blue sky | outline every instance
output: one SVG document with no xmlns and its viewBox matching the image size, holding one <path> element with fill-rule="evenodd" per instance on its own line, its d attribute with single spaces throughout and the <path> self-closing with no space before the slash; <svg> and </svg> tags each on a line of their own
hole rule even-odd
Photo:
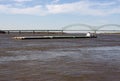
<svg viewBox="0 0 120 81">
<path fill-rule="evenodd" d="M 3 29 L 25 29 L 60 29 L 65 26 L 67 25 L 74 24 L 86 24 L 96 26 L 107 24 L 119 24 L 120 22 L 120 0 L 0 0 L 0 30 Z"/>
</svg>

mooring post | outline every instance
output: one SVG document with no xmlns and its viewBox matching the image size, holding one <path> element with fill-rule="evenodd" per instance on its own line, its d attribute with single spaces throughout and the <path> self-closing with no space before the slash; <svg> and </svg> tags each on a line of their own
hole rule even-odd
<svg viewBox="0 0 120 81">
<path fill-rule="evenodd" d="M 94 30 L 94 36 L 97 37 L 97 36 L 96 33 L 97 35 L 97 30 Z"/>
<path fill-rule="evenodd" d="M 33 34 L 35 34 L 35 30 L 33 30 Z"/>
<path fill-rule="evenodd" d="M 21 34 L 21 30 L 19 30 L 19 34 Z"/>
<path fill-rule="evenodd" d="M 63 34 L 63 30 L 61 30 L 61 34 Z"/>
<path fill-rule="evenodd" d="M 96 31 L 98 30 L 94 30 L 94 34 L 96 34 Z"/>
<path fill-rule="evenodd" d="M 8 29 L 7 33 L 10 34 L 10 31 Z"/>
<path fill-rule="evenodd" d="M 49 30 L 47 30 L 47 34 L 49 34 Z"/>
</svg>

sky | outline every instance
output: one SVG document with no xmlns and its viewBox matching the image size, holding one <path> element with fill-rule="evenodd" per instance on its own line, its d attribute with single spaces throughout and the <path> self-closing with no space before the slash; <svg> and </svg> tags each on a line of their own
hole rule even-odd
<svg viewBox="0 0 120 81">
<path fill-rule="evenodd" d="M 93 26 L 98 26 L 106 24 L 119 24 L 120 22 L 120 0 L 0 0 L 0 30 L 14 30 L 18 29 L 20 30 L 29 29 L 27 30 L 34 29 L 32 30 L 41 29 L 60 29 L 65 26 L 75 24 L 85 24 Z"/>
</svg>

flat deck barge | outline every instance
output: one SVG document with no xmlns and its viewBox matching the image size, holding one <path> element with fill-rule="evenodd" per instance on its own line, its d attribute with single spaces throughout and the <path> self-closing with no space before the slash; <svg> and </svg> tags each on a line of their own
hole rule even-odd
<svg viewBox="0 0 120 81">
<path fill-rule="evenodd" d="M 23 36 L 19 37 L 14 37 L 12 38 L 21 40 L 30 39 L 63 39 L 76 38 L 96 38 L 98 36 L 91 36 L 93 37 L 89 36 L 91 37 L 87 36 Z"/>
</svg>

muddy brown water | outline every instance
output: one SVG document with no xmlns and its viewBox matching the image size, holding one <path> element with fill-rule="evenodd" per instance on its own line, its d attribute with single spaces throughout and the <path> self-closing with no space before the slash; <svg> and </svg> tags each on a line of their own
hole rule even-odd
<svg viewBox="0 0 120 81">
<path fill-rule="evenodd" d="M 98 35 L 98 38 L 86 39 L 55 39 L 25 40 L 16 40 L 11 37 L 15 36 L 17 35 L 8 35 L 6 34 L 2 35 L 1 33 L 0 38 L 0 81 L 120 81 L 120 34 L 102 34 Z"/>
</svg>

